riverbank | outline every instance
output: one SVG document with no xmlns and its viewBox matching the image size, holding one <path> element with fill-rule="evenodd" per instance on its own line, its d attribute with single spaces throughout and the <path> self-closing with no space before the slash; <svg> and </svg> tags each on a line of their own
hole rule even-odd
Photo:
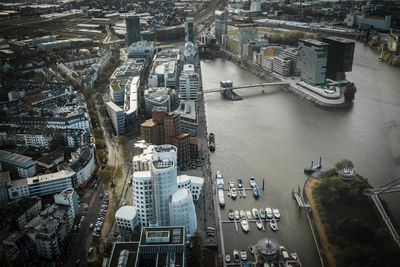
<svg viewBox="0 0 400 267">
<path fill-rule="evenodd" d="M 345 109 L 351 107 L 352 103 L 346 102 L 343 92 L 341 92 L 341 96 L 336 99 L 332 99 L 326 98 L 319 94 L 315 92 L 295 84 L 296 83 L 288 78 L 281 77 L 275 73 L 269 72 L 265 70 L 256 64 L 250 61 L 241 59 L 236 55 L 224 49 L 221 49 L 218 54 L 220 57 L 230 61 L 258 76 L 263 78 L 270 82 L 277 82 L 286 81 L 291 84 L 285 85 L 278 85 L 278 87 L 285 91 L 294 95 L 304 101 L 320 107 L 332 109 Z"/>
</svg>

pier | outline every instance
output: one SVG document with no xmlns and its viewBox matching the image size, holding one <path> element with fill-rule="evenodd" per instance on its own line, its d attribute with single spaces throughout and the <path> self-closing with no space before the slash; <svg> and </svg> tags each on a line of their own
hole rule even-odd
<svg viewBox="0 0 400 267">
<path fill-rule="evenodd" d="M 297 192 L 295 192 L 293 188 L 292 192 L 292 196 L 294 200 L 295 199 L 299 207 L 299 209 L 302 208 L 310 208 L 310 204 L 308 203 L 304 203 L 303 199 L 300 196 L 300 185 Z"/>
</svg>

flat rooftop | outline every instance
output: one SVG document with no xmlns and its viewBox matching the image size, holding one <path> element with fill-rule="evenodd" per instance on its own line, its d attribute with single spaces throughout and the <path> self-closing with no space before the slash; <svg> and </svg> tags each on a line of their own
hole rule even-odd
<svg viewBox="0 0 400 267">
<path fill-rule="evenodd" d="M 61 171 L 54 173 L 37 176 L 31 177 L 26 179 L 28 185 L 31 185 L 39 183 L 48 182 L 60 179 L 67 178 L 65 177 L 70 177 L 75 174 L 75 172 L 66 170 L 61 170 Z"/>
<path fill-rule="evenodd" d="M 45 156 L 41 157 L 42 158 L 37 159 L 37 162 L 39 162 L 43 163 L 47 165 L 51 165 L 53 162 L 53 161 L 62 157 L 64 157 L 64 152 L 60 150 L 55 150 L 57 151 L 54 151 Z"/>
<path fill-rule="evenodd" d="M 153 161 L 153 164 L 156 169 L 164 169 L 172 167 L 174 163 L 172 159 L 163 159 L 165 160 L 161 160 Z"/>
<path fill-rule="evenodd" d="M 169 244 L 174 245 L 185 245 L 184 236 L 185 235 L 184 231 L 184 227 L 143 227 L 142 229 L 140 241 L 140 246 L 150 246 L 165 245 Z"/>
<path fill-rule="evenodd" d="M 319 41 L 314 39 L 300 39 L 302 40 L 298 40 L 302 42 L 311 44 L 317 46 L 328 46 L 328 44 L 324 42 Z"/>
<path fill-rule="evenodd" d="M 23 167 L 26 167 L 34 164 L 31 157 L 29 157 L 19 154 L 9 152 L 4 150 L 0 150 L 0 161 L 4 161 L 5 162 Z"/>
<path fill-rule="evenodd" d="M 108 266 L 111 267 L 117 267 L 121 251 L 126 250 L 129 252 L 128 256 L 127 265 L 125 266 L 135 266 L 136 260 L 138 253 L 139 242 L 115 242 L 112 251 L 110 258 L 110 262 Z"/>
<path fill-rule="evenodd" d="M 340 37 L 332 36 L 327 36 L 329 37 L 325 37 L 324 36 L 323 41 L 328 40 L 333 40 L 333 41 L 345 44 L 353 44 L 355 43 L 354 40 L 349 39 Z"/>
</svg>

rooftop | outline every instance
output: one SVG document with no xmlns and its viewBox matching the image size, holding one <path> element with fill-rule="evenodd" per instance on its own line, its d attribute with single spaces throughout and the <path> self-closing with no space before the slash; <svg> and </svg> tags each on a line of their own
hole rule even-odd
<svg viewBox="0 0 400 267">
<path fill-rule="evenodd" d="M 114 92 L 116 91 L 120 91 L 125 89 L 125 86 L 126 80 L 121 80 L 115 79 L 113 80 L 112 80 L 111 84 L 111 88 Z"/>
<path fill-rule="evenodd" d="M 133 220 L 136 216 L 137 212 L 136 208 L 132 206 L 124 206 L 117 210 L 116 214 L 115 212 L 115 217 L 121 218 L 129 220 Z"/>
<path fill-rule="evenodd" d="M 129 254 L 126 266 L 135 266 L 136 260 L 138 253 L 139 242 L 115 242 L 112 250 L 108 267 L 115 267 L 119 266 L 118 263 L 120 255 L 123 250 L 128 250 Z"/>
<path fill-rule="evenodd" d="M 23 167 L 27 167 L 34 164 L 31 157 L 29 157 L 19 154 L 9 152 L 4 150 L 0 150 L 0 161 L 2 161 L 17 165 Z"/>
<path fill-rule="evenodd" d="M 142 127 L 151 127 L 155 126 L 155 124 L 153 120 L 151 119 L 149 119 L 147 120 L 140 125 Z"/>
<path fill-rule="evenodd" d="M 54 173 L 37 176 L 26 178 L 26 181 L 28 185 L 31 185 L 39 183 L 54 181 L 54 180 L 68 178 L 75 174 L 75 172 L 66 170 L 61 170 L 61 171 Z"/>
<path fill-rule="evenodd" d="M 155 246 L 163 244 L 180 245 L 185 245 L 184 238 L 184 227 L 143 227 L 140 240 L 140 246 Z"/>
<path fill-rule="evenodd" d="M 111 110 L 112 108 L 114 112 L 122 112 L 123 110 L 117 105 L 113 102 L 109 101 L 111 102 L 106 102 L 107 106 L 111 108 Z"/>
<path fill-rule="evenodd" d="M 37 162 L 40 162 L 45 164 L 46 165 L 50 165 L 57 159 L 64 157 L 64 151 L 58 150 L 56 150 L 52 152 L 38 159 L 37 158 Z"/>
<path fill-rule="evenodd" d="M 182 201 L 184 199 L 190 197 L 191 200 L 193 198 L 189 196 L 191 195 L 190 190 L 188 189 L 183 188 L 176 191 L 172 196 L 170 201 L 172 202 L 170 203 L 175 202 Z"/>
<path fill-rule="evenodd" d="M 303 42 L 311 44 L 317 46 L 328 46 L 328 44 L 324 42 L 319 41 L 314 39 L 302 39 L 298 41 Z"/>
<path fill-rule="evenodd" d="M 164 144 L 166 145 L 159 145 L 154 147 L 154 150 L 158 152 L 176 152 L 177 150 L 178 149 L 175 146 L 171 145 Z"/>
<path fill-rule="evenodd" d="M 11 183 L 10 176 L 8 171 L 4 171 L 6 172 L 0 172 L 0 186 L 3 186 Z"/>
<path fill-rule="evenodd" d="M 353 44 L 354 42 L 354 41 L 349 39 L 335 36 L 327 36 L 329 37 L 324 37 L 323 40 L 324 41 L 326 40 L 324 39 L 331 40 L 342 43 Z"/>
<path fill-rule="evenodd" d="M 164 169 L 172 167 L 174 162 L 173 162 L 172 158 L 171 160 L 167 159 L 163 159 L 165 160 L 159 160 L 153 161 L 153 164 L 156 169 Z"/>
</svg>

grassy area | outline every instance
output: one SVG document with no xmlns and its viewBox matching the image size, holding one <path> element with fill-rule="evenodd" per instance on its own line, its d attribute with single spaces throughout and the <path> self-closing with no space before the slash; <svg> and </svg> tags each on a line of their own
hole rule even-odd
<svg viewBox="0 0 400 267">
<path fill-rule="evenodd" d="M 354 180 L 349 182 L 343 180 L 335 174 L 334 170 L 329 170 L 328 172 L 322 173 L 319 180 L 314 183 L 315 185 L 312 189 L 312 196 L 315 201 L 317 213 L 322 222 L 325 234 L 329 243 L 327 248 L 332 249 L 335 254 L 336 266 L 394 266 L 396 262 L 400 262 L 400 250 L 396 247 L 388 230 L 375 206 L 369 197 L 363 194 L 363 190 L 370 187 L 366 179 L 360 176 L 356 176 Z"/>
</svg>

